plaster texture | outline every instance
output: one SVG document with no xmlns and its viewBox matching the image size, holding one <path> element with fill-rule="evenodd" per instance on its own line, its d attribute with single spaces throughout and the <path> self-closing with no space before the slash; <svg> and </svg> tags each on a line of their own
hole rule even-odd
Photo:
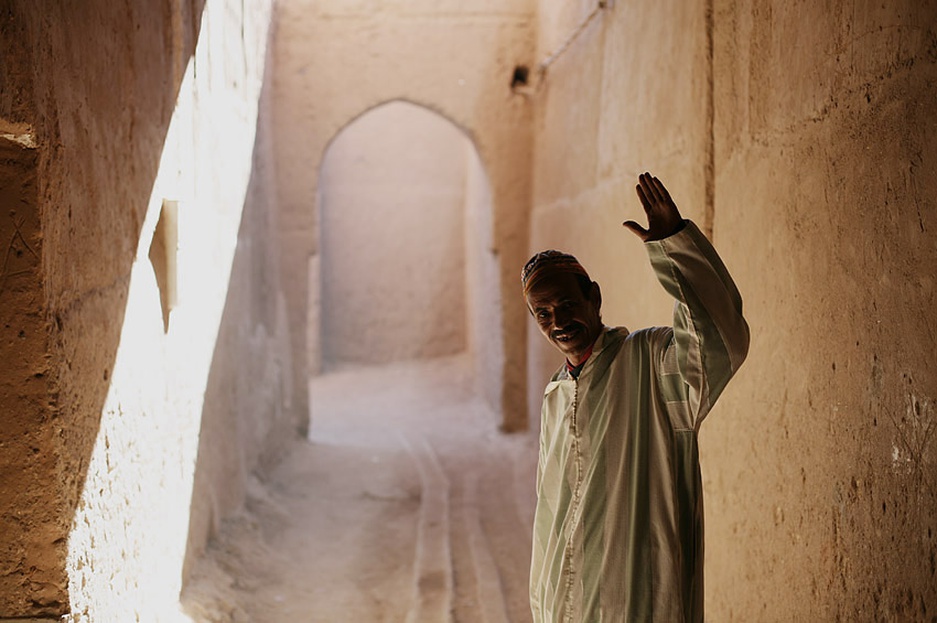
<svg viewBox="0 0 937 623">
<path fill-rule="evenodd" d="M 64 575 L 58 565 L 62 548 L 56 544 L 64 532 L 55 498 L 47 499 L 44 489 L 58 474 L 54 455 L 46 451 L 55 441 L 55 430 L 48 411 L 50 363 L 47 356 L 49 341 L 42 312 L 44 280 L 41 270 L 42 241 L 38 199 L 37 168 L 38 155 L 31 139 L 24 142 L 14 137 L 29 137 L 28 129 L 7 126 L 0 141 L 0 204 L 7 208 L 0 223 L 0 238 L 4 245 L 0 276 L 0 328 L 0 361 L 4 362 L 0 385 L 0 413 L 5 414 L 0 447 L 0 524 L 2 528 L 0 543 L 0 608 L 16 608 L 27 596 L 42 608 L 54 609 L 64 596 Z M 28 563 L 37 571 L 31 574 L 23 567 Z"/>
<path fill-rule="evenodd" d="M 665 182 L 683 213 L 707 229 L 741 290 L 752 331 L 751 355 L 702 428 L 702 464 L 707 507 L 707 619 L 720 621 L 931 620 L 937 613 L 937 451 L 935 447 L 934 280 L 937 252 L 932 233 L 935 215 L 935 82 L 937 6 L 933 3 L 795 3 L 720 0 L 691 9 L 679 3 L 614 3 L 596 15 L 549 68 L 538 92 L 530 250 L 556 246 L 577 253 L 603 287 L 605 322 L 636 327 L 669 322 L 671 305 L 651 277 L 641 245 L 617 224 L 642 214 L 632 186 L 639 171 L 651 170 Z M 540 55 L 545 58 L 592 13 L 589 3 L 541 3 Z M 533 327 L 529 327 L 530 403 L 535 404 L 546 375 L 560 363 Z"/>
<path fill-rule="evenodd" d="M 937 617 L 937 450 L 935 294 L 937 194 L 937 4 L 932 2 L 834 3 L 827 5 L 716 1 L 714 18 L 715 138 L 715 238 L 738 281 L 752 327 L 752 354 L 704 435 L 702 448 L 709 507 L 709 592 L 711 611 L 721 620 L 783 619 L 925 621 Z"/>
<path fill-rule="evenodd" d="M 270 133 L 255 147 L 272 3 L 211 2 L 99 4 L 10 2 L 4 7 L 0 103 L 3 161 L 3 236 L 10 249 L 3 270 L 3 325 L 2 452 L 0 511 L 0 617 L 60 617 L 71 621 L 188 620 L 178 607 L 186 553 L 196 556 L 208 537 L 212 520 L 240 505 L 246 472 L 263 462 L 263 450 L 302 427 L 307 414 L 295 417 L 284 301 L 277 282 L 275 195 L 269 192 Z M 165 199 L 178 204 L 177 246 L 151 255 L 150 250 Z M 166 277 L 174 270 L 178 301 L 170 310 Z M 226 394 L 241 381 L 240 404 Z M 199 445 L 200 428 L 213 443 Z M 263 387 L 244 385 L 245 375 Z"/>
<path fill-rule="evenodd" d="M 279 4 L 275 53 L 275 107 L 279 200 L 284 214 L 280 222 L 291 335 L 307 335 L 310 294 L 315 301 L 323 292 L 308 268 L 321 263 L 321 238 L 319 213 L 320 169 L 328 145 L 345 126 L 365 112 L 387 102 L 402 100 L 434 110 L 460 128 L 477 149 L 490 185 L 493 209 L 491 249 L 497 256 L 503 322 L 500 333 L 503 344 L 503 388 L 499 400 L 506 430 L 526 427 L 524 307 L 518 296 L 517 276 L 527 245 L 530 190 L 531 108 L 529 97 L 511 91 L 511 80 L 515 66 L 532 62 L 535 33 L 535 4 L 529 0 L 472 3 L 415 1 L 333 3 L 317 0 L 287 0 Z M 304 381 L 308 346 L 294 341 L 293 348 L 297 384 Z M 320 370 L 322 344 L 317 343 L 317 329 L 312 329 L 308 368 L 313 375 Z"/>
</svg>

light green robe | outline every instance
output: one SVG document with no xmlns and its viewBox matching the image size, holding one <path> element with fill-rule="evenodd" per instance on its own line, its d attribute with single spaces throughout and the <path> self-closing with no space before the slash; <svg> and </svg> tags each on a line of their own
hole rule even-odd
<svg viewBox="0 0 937 623">
<path fill-rule="evenodd" d="M 633 621 L 703 621 L 703 506 L 697 442 L 699 425 L 747 354 L 749 338 L 739 293 L 711 244 L 689 220 L 681 231 L 663 240 L 646 243 L 653 269 L 664 287 L 676 300 L 672 327 L 657 327 L 630 333 L 624 328 L 604 328 L 577 380 L 570 377 L 564 366 L 547 385 L 543 401 L 530 591 L 533 621 L 585 623 Z"/>
</svg>

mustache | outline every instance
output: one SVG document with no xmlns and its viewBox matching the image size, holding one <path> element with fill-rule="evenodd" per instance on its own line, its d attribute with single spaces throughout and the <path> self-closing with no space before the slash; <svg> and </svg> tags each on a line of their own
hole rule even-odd
<svg viewBox="0 0 937 623">
<path fill-rule="evenodd" d="M 572 322 L 559 329 L 557 329 L 551 332 L 551 336 L 555 339 L 559 337 L 573 332 L 579 330 L 584 329 L 584 325 L 580 323 L 576 322 Z"/>
</svg>

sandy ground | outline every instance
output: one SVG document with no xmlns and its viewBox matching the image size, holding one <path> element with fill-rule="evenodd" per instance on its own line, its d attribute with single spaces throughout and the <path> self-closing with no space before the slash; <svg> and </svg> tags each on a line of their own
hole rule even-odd
<svg viewBox="0 0 937 623">
<path fill-rule="evenodd" d="M 308 442 L 299 442 L 263 482 L 254 478 L 244 512 L 227 521 L 194 572 L 183 601 L 195 620 L 206 622 L 433 622 L 500 623 L 528 621 L 527 585 L 537 448 L 533 435 L 504 435 L 497 431 L 497 417 L 474 397 L 467 359 L 457 357 L 378 368 L 346 370 L 318 377 L 310 385 L 314 413 Z"/>
</svg>

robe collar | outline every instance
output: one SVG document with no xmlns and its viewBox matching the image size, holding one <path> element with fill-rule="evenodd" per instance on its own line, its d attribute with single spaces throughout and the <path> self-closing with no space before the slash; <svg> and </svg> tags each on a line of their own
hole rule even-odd
<svg viewBox="0 0 937 623">
<path fill-rule="evenodd" d="M 578 379 L 584 369 L 595 359 L 594 355 L 596 355 L 603 349 L 606 335 L 610 327 L 604 325 L 596 339 L 586 352 L 586 357 L 579 365 L 573 366 L 567 359 L 565 362 L 565 370 L 567 378 Z"/>
</svg>

